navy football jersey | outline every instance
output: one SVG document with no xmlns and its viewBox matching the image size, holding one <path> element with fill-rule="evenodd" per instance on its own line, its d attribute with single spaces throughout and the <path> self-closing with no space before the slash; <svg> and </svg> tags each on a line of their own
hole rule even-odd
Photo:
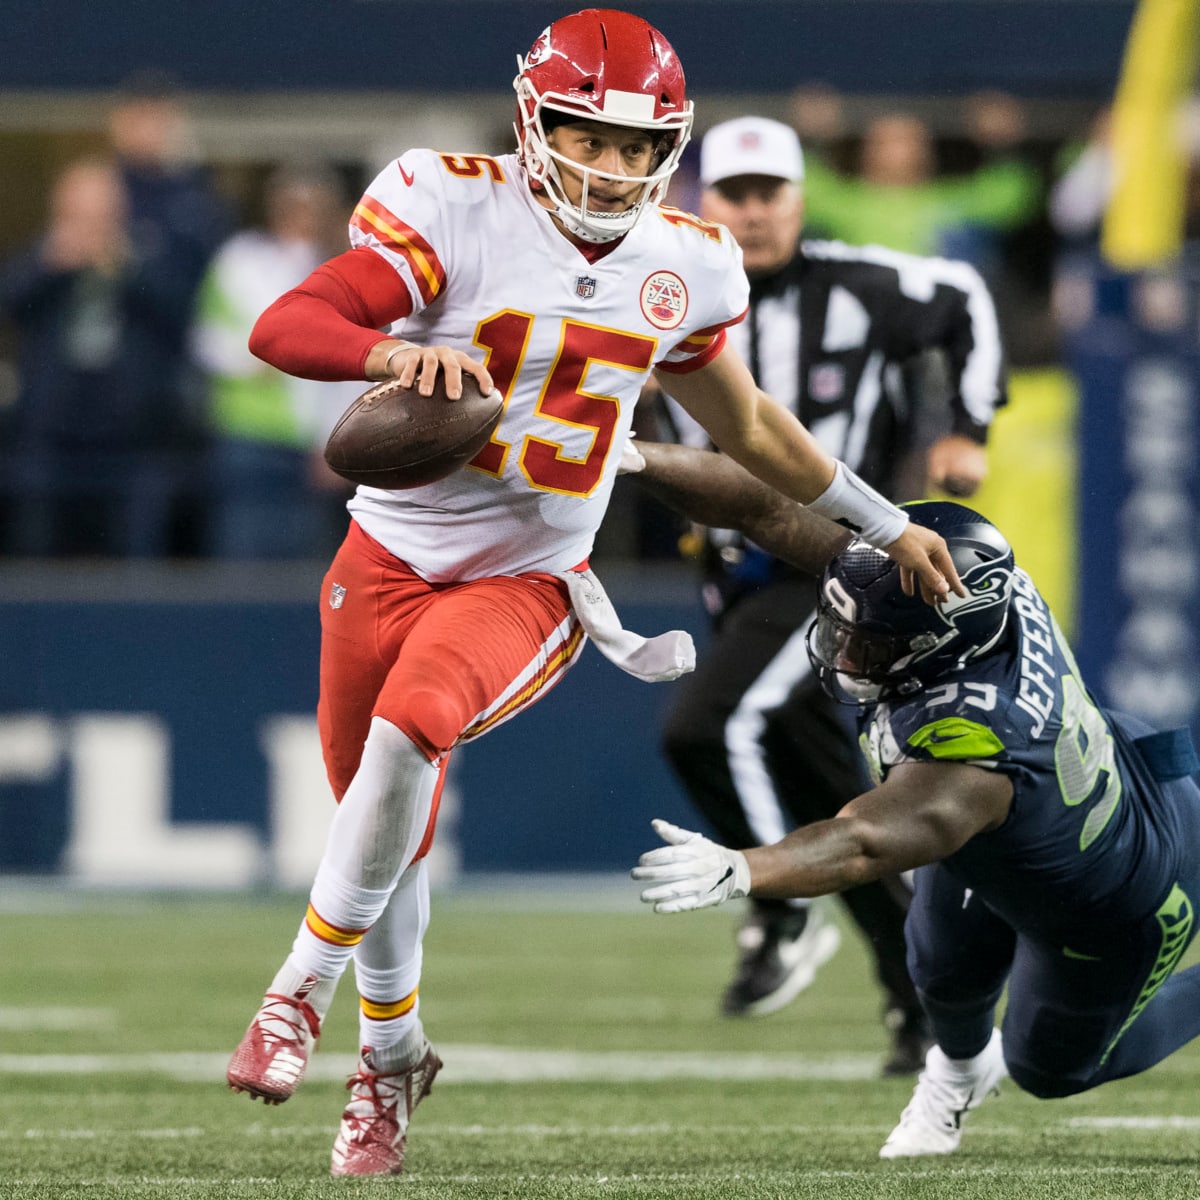
<svg viewBox="0 0 1200 1200">
<path fill-rule="evenodd" d="M 885 701 L 864 717 L 861 744 L 876 782 L 902 762 L 964 762 L 1008 775 L 1014 788 L 1011 811 L 1001 828 L 975 836 L 942 863 L 1017 931 L 1058 941 L 1086 926 L 1135 919 L 1157 910 L 1180 875 L 1180 855 L 1188 851 L 1190 820 L 1183 819 L 1173 791 L 1156 782 L 1133 740 L 1148 731 L 1130 719 L 1103 710 L 1089 694 L 1058 625 L 1029 577 L 1018 569 L 1008 629 L 1003 646 L 911 698 Z"/>
</svg>

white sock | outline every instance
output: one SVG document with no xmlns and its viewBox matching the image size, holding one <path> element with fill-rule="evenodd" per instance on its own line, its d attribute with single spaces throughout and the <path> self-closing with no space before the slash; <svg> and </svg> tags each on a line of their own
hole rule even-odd
<svg viewBox="0 0 1200 1200">
<path fill-rule="evenodd" d="M 377 1073 L 393 1073 L 415 1065 L 423 1055 L 427 1044 L 427 1040 L 420 1021 L 416 1019 L 410 1024 L 405 1033 L 398 1041 L 382 1046 L 363 1046 L 363 1054 Z"/>
<path fill-rule="evenodd" d="M 269 992 L 289 996 L 307 1001 L 321 1019 L 325 1017 L 331 1005 L 338 981 L 336 977 L 322 978 L 297 964 L 290 954 L 270 984 Z"/>
<path fill-rule="evenodd" d="M 360 996 L 360 1044 L 373 1049 L 372 1060 L 382 1069 L 396 1069 L 418 1059 L 425 1039 L 420 1023 L 418 990 L 423 956 L 422 941 L 429 922 L 429 881 L 424 859 L 412 865 L 401 878 L 384 913 L 359 945 L 354 956 L 356 980 Z"/>
<path fill-rule="evenodd" d="M 361 762 L 331 824 L 324 854 L 311 891 L 308 911 L 292 947 L 292 958 L 298 968 L 322 978 L 339 978 L 363 937 L 387 907 L 394 888 L 419 847 L 426 831 L 440 770 L 428 762 L 411 740 L 392 724 L 378 717 L 372 719 Z"/>
<path fill-rule="evenodd" d="M 956 1072 L 965 1077 L 972 1077 L 978 1073 L 985 1059 L 991 1051 L 992 1042 L 995 1037 L 994 1029 L 985 1047 L 975 1056 L 968 1058 L 953 1058 L 943 1053 L 946 1063 Z"/>
</svg>

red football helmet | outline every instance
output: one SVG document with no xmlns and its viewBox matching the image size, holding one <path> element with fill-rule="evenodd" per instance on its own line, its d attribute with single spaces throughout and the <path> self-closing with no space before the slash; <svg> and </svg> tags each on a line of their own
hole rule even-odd
<svg viewBox="0 0 1200 1200">
<path fill-rule="evenodd" d="M 559 218 L 574 235 L 591 242 L 606 242 L 627 233 L 647 207 L 660 201 L 690 137 L 693 118 L 692 105 L 686 100 L 684 72 L 672 47 L 656 29 L 637 16 L 613 9 L 586 9 L 555 21 L 543 31 L 524 58 L 518 57 L 516 130 L 520 157 L 532 182 L 547 193 Z M 549 148 L 543 118 L 543 109 L 581 119 L 648 131 L 660 141 L 653 174 L 642 177 L 621 176 L 623 181 L 645 184 L 640 200 L 622 213 L 588 211 L 587 199 L 590 177 L 616 178 L 610 174 L 575 163 Z M 559 171 L 560 162 L 583 174 L 583 195 L 578 206 L 567 201 Z"/>
</svg>

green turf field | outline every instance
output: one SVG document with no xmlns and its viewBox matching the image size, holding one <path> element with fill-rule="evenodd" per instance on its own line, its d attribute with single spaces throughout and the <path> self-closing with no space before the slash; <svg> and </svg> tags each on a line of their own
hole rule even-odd
<svg viewBox="0 0 1200 1200">
<path fill-rule="evenodd" d="M 909 1096 L 910 1083 L 874 1077 L 885 1046 L 862 950 L 852 932 L 811 990 L 776 1016 L 745 1023 L 715 1017 L 716 998 L 732 962 L 732 911 L 661 917 L 639 909 L 630 892 L 594 893 L 580 901 L 551 892 L 473 891 L 435 895 L 422 996 L 426 1027 L 448 1064 L 410 1132 L 408 1172 L 400 1180 L 330 1180 L 327 1164 L 356 1040 L 352 988 L 344 984 L 306 1083 L 286 1105 L 269 1109 L 223 1087 L 223 1067 L 301 918 L 302 900 L 102 897 L 0 889 L 0 1197 L 306 1198 L 393 1194 L 420 1197 L 601 1198 L 967 1198 L 1200 1198 L 1200 1050 L 1187 1050 L 1148 1074 L 1069 1100 L 1043 1103 L 1011 1085 L 972 1116 L 961 1152 L 949 1159 L 881 1163 L 876 1151 Z"/>
</svg>

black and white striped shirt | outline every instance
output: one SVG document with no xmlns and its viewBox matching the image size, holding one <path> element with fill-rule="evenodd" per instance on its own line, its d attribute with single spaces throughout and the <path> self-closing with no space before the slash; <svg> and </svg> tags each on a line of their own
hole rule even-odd
<svg viewBox="0 0 1200 1200">
<path fill-rule="evenodd" d="M 762 389 L 797 415 L 826 451 L 886 495 L 894 497 L 905 460 L 912 447 L 918 418 L 931 399 L 950 407 L 937 423 L 984 444 L 995 411 L 1007 401 L 1004 356 L 994 302 L 980 274 L 967 262 L 912 255 L 877 246 L 853 246 L 833 241 L 804 241 L 793 258 L 776 273 L 751 280 L 750 305 L 744 322 L 728 329 L 728 337 Z M 714 615 L 744 591 L 794 572 L 729 530 L 708 530 L 706 557 L 711 585 L 706 587 L 706 603 Z M 942 355 L 945 398 L 920 395 L 921 375 L 909 369 L 935 350 Z M 708 446 L 707 433 L 670 399 L 667 412 L 682 443 Z"/>
<path fill-rule="evenodd" d="M 744 322 L 727 330 L 729 339 L 763 389 L 796 414 L 826 450 L 884 493 L 892 490 L 895 472 L 907 444 L 915 412 L 903 378 L 905 368 L 926 351 L 941 350 L 946 366 L 951 429 L 984 443 L 995 410 L 1006 402 L 1004 357 L 993 299 L 978 272 L 965 262 L 906 254 L 877 246 L 856 247 L 833 241 L 805 241 L 791 261 L 776 273 L 751 280 L 750 307 Z M 707 445 L 707 435 L 675 404 L 670 406 L 682 442 Z"/>
</svg>

